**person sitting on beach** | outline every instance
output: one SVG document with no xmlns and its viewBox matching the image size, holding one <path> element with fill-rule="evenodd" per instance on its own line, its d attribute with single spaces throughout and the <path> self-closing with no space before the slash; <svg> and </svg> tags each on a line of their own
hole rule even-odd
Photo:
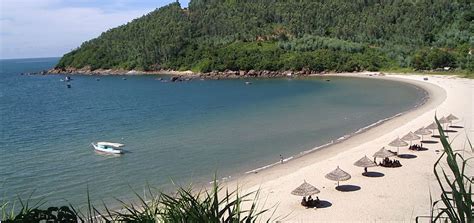
<svg viewBox="0 0 474 223">
<path fill-rule="evenodd" d="M 418 144 L 414 145 L 417 147 L 415 147 L 417 151 L 419 151 L 423 149 L 423 145 L 421 142 L 421 145 L 416 145 Z"/>
<path fill-rule="evenodd" d="M 308 201 L 307 203 L 306 197 L 303 197 L 302 202 L 301 200 L 301 205 L 304 206 L 308 206 Z"/>
<path fill-rule="evenodd" d="M 395 167 L 401 167 L 402 166 L 400 162 L 397 160 L 396 159 L 396 163 Z"/>
</svg>

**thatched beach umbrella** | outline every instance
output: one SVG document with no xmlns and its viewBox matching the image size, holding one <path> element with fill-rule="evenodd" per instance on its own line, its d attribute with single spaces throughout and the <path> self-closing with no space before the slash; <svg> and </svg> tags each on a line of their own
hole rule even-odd
<svg viewBox="0 0 474 223">
<path fill-rule="evenodd" d="M 423 127 L 421 127 L 421 128 L 415 131 L 414 133 L 418 135 L 421 135 L 421 139 L 423 142 L 423 136 L 426 135 L 430 135 L 432 134 L 432 130 L 431 132 L 430 130 Z"/>
<path fill-rule="evenodd" d="M 449 121 L 449 125 L 452 126 L 452 122 L 456 120 L 458 120 L 460 119 L 452 114 L 449 115 L 445 118 Z"/>
<path fill-rule="evenodd" d="M 290 193 L 293 195 L 306 197 L 307 196 L 313 195 L 319 193 L 320 193 L 319 189 L 318 189 L 305 181 L 304 182 L 303 184 L 302 184 Z"/>
<path fill-rule="evenodd" d="M 366 156 L 363 157 L 354 163 L 354 165 L 359 167 L 363 167 L 365 172 L 367 172 L 367 168 L 369 167 L 373 167 L 378 165 L 373 161 L 371 160 Z"/>
<path fill-rule="evenodd" d="M 437 123 L 435 122 L 432 123 L 426 127 L 425 128 L 430 130 L 434 130 L 432 132 L 432 136 L 433 136 L 436 129 L 438 129 Z"/>
<path fill-rule="evenodd" d="M 390 157 L 395 156 L 395 154 L 385 149 L 385 147 L 382 148 L 373 155 L 373 157 L 378 158 L 382 158 L 382 159 Z"/>
<path fill-rule="evenodd" d="M 450 122 L 447 118 L 443 116 L 443 117 L 438 120 L 440 124 L 441 124 L 443 129 L 447 129 L 445 127 L 445 124 L 451 123 Z"/>
<path fill-rule="evenodd" d="M 388 146 L 397 147 L 397 154 L 399 154 L 399 147 L 408 146 L 408 143 L 404 141 L 399 138 L 397 138 L 388 144 L 390 145 Z"/>
<path fill-rule="evenodd" d="M 451 114 L 445 118 L 450 122 L 451 124 L 452 122 L 453 121 L 458 120 L 460 119 L 452 114 Z"/>
<path fill-rule="evenodd" d="M 438 120 L 440 124 L 445 124 L 449 123 L 449 120 L 445 117 L 444 116 Z"/>
<path fill-rule="evenodd" d="M 433 130 L 438 129 L 438 127 L 436 123 L 437 122 L 434 122 L 432 123 L 425 128 L 428 129 L 432 129 Z"/>
<path fill-rule="evenodd" d="M 327 174 L 326 175 L 325 177 L 330 180 L 337 181 L 339 187 L 339 181 L 345 181 L 350 179 L 351 177 L 352 176 L 348 173 L 339 168 L 339 165 L 336 169 Z"/>
<path fill-rule="evenodd" d="M 420 137 L 412 132 L 411 131 L 400 139 L 402 139 L 402 140 L 406 141 L 410 141 L 410 146 L 412 145 L 412 141 L 415 140 L 421 139 L 420 138 Z"/>
</svg>

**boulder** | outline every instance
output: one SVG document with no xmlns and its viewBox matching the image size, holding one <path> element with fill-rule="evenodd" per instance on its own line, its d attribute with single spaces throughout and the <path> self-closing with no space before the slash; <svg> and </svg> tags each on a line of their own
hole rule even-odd
<svg viewBox="0 0 474 223">
<path fill-rule="evenodd" d="M 170 80 L 171 82 L 175 82 L 179 80 L 179 77 L 173 76 L 175 77 L 171 77 Z"/>
<path fill-rule="evenodd" d="M 257 76 L 257 74 L 255 70 L 250 70 L 247 74 L 250 76 Z"/>
</svg>

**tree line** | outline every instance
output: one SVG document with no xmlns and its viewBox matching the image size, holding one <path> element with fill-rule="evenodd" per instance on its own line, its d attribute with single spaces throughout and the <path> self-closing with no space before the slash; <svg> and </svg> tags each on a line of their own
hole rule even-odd
<svg viewBox="0 0 474 223">
<path fill-rule="evenodd" d="M 472 53 L 474 46 L 474 4 L 467 0 L 421 0 L 417 1 L 403 0 L 302 0 L 294 1 L 272 0 L 192 0 L 187 8 L 182 8 L 179 3 L 173 3 L 155 10 L 126 24 L 102 33 L 99 37 L 85 42 L 79 47 L 63 56 L 56 68 L 64 68 L 68 67 L 98 69 L 157 70 L 162 69 L 187 70 L 202 72 L 217 70 L 247 70 L 251 69 L 260 70 L 311 69 L 317 71 L 343 71 L 376 70 L 390 68 L 437 69 L 448 66 L 465 70 L 474 71 Z"/>
</svg>

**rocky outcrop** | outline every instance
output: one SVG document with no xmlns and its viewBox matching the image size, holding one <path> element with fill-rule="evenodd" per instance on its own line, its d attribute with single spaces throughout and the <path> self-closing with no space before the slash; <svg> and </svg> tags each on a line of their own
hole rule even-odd
<svg viewBox="0 0 474 223">
<path fill-rule="evenodd" d="M 306 70 L 296 71 L 275 71 L 263 70 L 235 71 L 227 70 L 225 71 L 215 71 L 204 73 L 199 73 L 198 76 L 203 78 L 216 79 L 227 79 L 250 78 L 272 78 L 291 77 L 295 77 L 308 76 L 312 74 L 318 74 L 318 72 Z"/>
<path fill-rule="evenodd" d="M 202 73 L 196 73 L 189 71 L 178 71 L 168 70 L 148 71 L 125 70 L 105 69 L 101 69 L 91 70 L 90 67 L 85 67 L 80 69 L 73 68 L 57 69 L 53 69 L 48 71 L 49 74 L 66 74 L 71 75 L 75 74 L 84 75 L 148 75 L 165 74 L 181 78 L 172 78 L 169 80 L 173 82 L 191 78 L 212 79 L 232 79 L 255 78 L 270 78 L 293 77 L 297 77 L 308 76 L 312 74 L 320 74 L 322 73 L 305 69 L 298 71 L 281 71 L 259 70 L 251 70 L 247 71 L 243 70 L 235 71 L 231 70 L 219 71 L 214 71 Z"/>
<path fill-rule="evenodd" d="M 48 70 L 41 70 L 43 71 L 34 72 L 30 72 L 20 73 L 20 75 L 45 75 L 50 74 Z"/>
</svg>

